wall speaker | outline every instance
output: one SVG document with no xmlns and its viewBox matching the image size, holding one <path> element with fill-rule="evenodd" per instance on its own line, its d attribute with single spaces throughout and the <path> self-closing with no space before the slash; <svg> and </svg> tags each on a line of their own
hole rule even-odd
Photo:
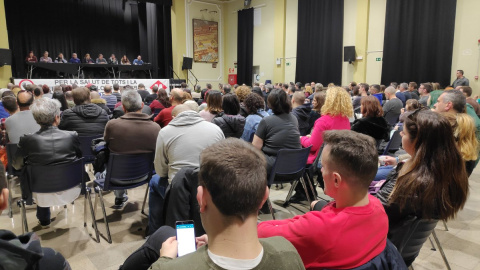
<svg viewBox="0 0 480 270">
<path fill-rule="evenodd" d="M 193 59 L 194 58 L 184 57 L 183 56 L 182 70 L 188 69 L 192 69 Z"/>
<path fill-rule="evenodd" d="M 6 65 L 11 65 L 12 63 L 12 51 L 8 49 L 0 49 L 0 67 Z"/>
<path fill-rule="evenodd" d="M 345 46 L 344 49 L 344 62 L 346 62 L 353 63 L 355 60 L 356 59 L 355 46 Z"/>
</svg>

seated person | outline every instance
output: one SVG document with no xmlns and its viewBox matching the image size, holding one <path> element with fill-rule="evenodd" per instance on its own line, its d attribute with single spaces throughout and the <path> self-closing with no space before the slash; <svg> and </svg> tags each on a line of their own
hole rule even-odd
<svg viewBox="0 0 480 270">
<path fill-rule="evenodd" d="M 389 134 L 390 128 L 388 123 L 383 116 L 383 110 L 378 99 L 372 96 L 368 96 L 361 99 L 361 108 L 362 118 L 355 120 L 352 125 L 351 130 L 370 136 L 376 140 L 382 140 L 389 141 Z"/>
<path fill-rule="evenodd" d="M 50 248 L 41 247 L 39 237 L 34 233 L 27 233 L 23 235 L 16 236 L 12 232 L 5 230 L 0 230 L 0 256 L 3 258 L 0 261 L 0 269 L 58 269 L 69 270 L 71 269 L 69 264 L 61 254 Z M 7 181 L 4 166 L 0 166 L 0 214 L 7 208 L 8 204 L 9 191 L 7 188 Z"/>
<path fill-rule="evenodd" d="M 294 245 L 302 258 L 304 264 L 307 269 L 349 269 L 363 265 L 378 255 L 385 249 L 388 229 L 388 218 L 379 200 L 368 194 L 368 189 L 377 169 L 378 160 L 375 142 L 371 137 L 348 130 L 337 130 L 333 131 L 325 131 L 323 137 L 325 145 L 321 156 L 323 178 L 325 185 L 325 194 L 335 199 L 324 207 L 321 211 L 313 211 L 295 217 L 291 219 L 266 221 L 258 224 L 258 234 L 260 238 L 275 236 L 283 236 Z M 320 208 L 321 203 L 314 201 L 311 206 L 315 210 Z"/>
<path fill-rule="evenodd" d="M 42 98 L 37 100 L 31 105 L 30 109 L 36 122 L 41 126 L 40 130 L 36 133 L 22 136 L 18 144 L 18 150 L 16 154 L 19 157 L 23 157 L 26 165 L 51 165 L 73 161 L 82 156 L 80 148 L 80 142 L 76 132 L 59 130 L 57 127 L 60 122 L 60 104 L 58 100 Z M 33 193 L 37 206 L 37 217 L 42 227 L 50 225 L 50 206 L 63 205 L 73 202 L 79 196 L 80 192 L 80 186 L 76 186 L 68 190 L 54 193 Z M 22 194 L 28 197 L 29 191 L 25 189 L 29 186 L 23 181 L 29 181 L 22 176 Z M 16 167 L 23 167 L 21 165 Z"/>
<path fill-rule="evenodd" d="M 90 92 L 89 88 L 82 87 L 72 90 L 73 99 L 76 106 L 71 109 L 68 109 L 63 112 L 59 128 L 65 130 L 76 131 L 79 136 L 89 136 L 100 135 L 104 134 L 105 126 L 109 120 L 107 112 L 97 105 L 91 103 Z"/>
<path fill-rule="evenodd" d="M 167 269 L 236 269 L 300 269 L 305 269 L 294 247 L 282 237 L 265 238 L 259 240 L 257 236 L 257 219 L 258 211 L 267 199 L 269 194 L 267 186 L 265 169 L 266 163 L 263 154 L 244 141 L 237 139 L 231 138 L 216 143 L 206 148 L 200 155 L 199 183 L 197 197 L 199 203 L 202 222 L 207 234 L 197 239 L 197 251 L 177 258 L 177 242 L 174 229 L 166 226 L 162 227 L 153 234 L 142 247 L 131 255 L 120 269 L 124 270 L 133 269 Z"/>
<path fill-rule="evenodd" d="M 296 117 L 298 121 L 299 131 L 301 136 L 304 136 L 308 134 L 309 130 L 308 118 L 311 111 L 311 105 L 309 104 L 304 104 L 305 102 L 305 94 L 301 91 L 297 91 L 293 94 L 292 99 L 292 114 Z"/>
<path fill-rule="evenodd" d="M 240 110 L 240 104 L 236 95 L 230 94 L 225 94 L 222 99 L 222 106 L 223 112 L 217 115 L 213 118 L 211 122 L 219 126 L 222 130 L 226 138 L 231 137 L 240 138 L 243 133 L 245 124 L 245 118 L 239 114 Z"/>
<path fill-rule="evenodd" d="M 265 104 L 264 99 L 255 93 L 251 93 L 245 98 L 244 103 L 245 107 L 248 112 L 248 117 L 247 115 L 243 133 L 241 137 L 244 140 L 248 142 L 252 142 L 255 133 L 262 118 L 270 115 L 265 111 Z"/>
</svg>

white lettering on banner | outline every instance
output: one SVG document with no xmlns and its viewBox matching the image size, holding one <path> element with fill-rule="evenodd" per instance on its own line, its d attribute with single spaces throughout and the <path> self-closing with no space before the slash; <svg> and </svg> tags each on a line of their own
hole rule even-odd
<svg viewBox="0 0 480 270">
<path fill-rule="evenodd" d="M 48 85 L 53 91 L 53 87 L 61 85 L 71 85 L 75 84 L 80 87 L 87 86 L 85 85 L 91 84 L 95 85 L 99 91 L 103 92 L 104 86 L 107 85 L 119 84 L 120 86 L 124 86 L 128 85 L 137 90 L 140 83 L 144 84 L 146 89 L 150 91 L 154 86 L 158 86 L 159 89 L 162 88 L 166 90 L 169 94 L 169 79 L 15 79 L 14 83 L 24 89 L 24 86 L 32 84 L 39 85 Z"/>
</svg>

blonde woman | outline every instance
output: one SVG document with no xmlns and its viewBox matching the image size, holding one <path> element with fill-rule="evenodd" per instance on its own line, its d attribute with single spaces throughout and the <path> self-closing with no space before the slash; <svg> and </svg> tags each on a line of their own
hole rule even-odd
<svg viewBox="0 0 480 270">
<path fill-rule="evenodd" d="M 476 131 L 474 119 L 465 113 L 453 113 L 447 112 L 441 114 L 451 123 L 454 133 L 454 137 L 459 151 L 461 155 L 465 162 L 466 169 L 468 176 L 470 176 L 475 166 L 476 159 L 478 158 L 478 142 L 476 138 L 475 131 Z"/>
<path fill-rule="evenodd" d="M 315 121 L 315 123 L 311 135 L 304 136 L 300 137 L 302 146 L 305 147 L 312 146 L 308 159 L 307 164 L 312 164 L 316 157 L 320 148 L 323 143 L 323 132 L 327 130 L 335 130 L 350 129 L 349 117 L 353 117 L 353 108 L 350 96 L 342 87 L 330 87 L 326 93 L 325 103 L 321 109 L 321 117 Z"/>
</svg>

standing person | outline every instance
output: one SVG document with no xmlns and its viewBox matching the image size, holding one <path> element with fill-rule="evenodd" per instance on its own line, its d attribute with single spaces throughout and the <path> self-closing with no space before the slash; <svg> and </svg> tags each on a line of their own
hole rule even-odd
<svg viewBox="0 0 480 270">
<path fill-rule="evenodd" d="M 456 73 L 456 80 L 452 83 L 452 87 L 455 89 L 460 86 L 469 86 L 469 80 L 465 77 L 464 76 L 464 71 L 462 70 L 457 70 Z"/>
<path fill-rule="evenodd" d="M 274 89 L 267 98 L 268 107 L 273 111 L 273 115 L 262 118 L 255 134 L 252 143 L 255 147 L 263 152 L 267 161 L 267 173 L 269 174 L 275 162 L 278 151 L 282 149 L 301 149 L 300 138 L 300 134 L 298 128 L 298 122 L 296 117 L 291 114 L 291 103 L 285 91 L 280 89 Z"/>
<path fill-rule="evenodd" d="M 26 62 L 30 62 L 35 63 L 38 61 L 36 56 L 34 55 L 33 51 L 30 51 L 28 55 L 25 60 Z"/>
</svg>

